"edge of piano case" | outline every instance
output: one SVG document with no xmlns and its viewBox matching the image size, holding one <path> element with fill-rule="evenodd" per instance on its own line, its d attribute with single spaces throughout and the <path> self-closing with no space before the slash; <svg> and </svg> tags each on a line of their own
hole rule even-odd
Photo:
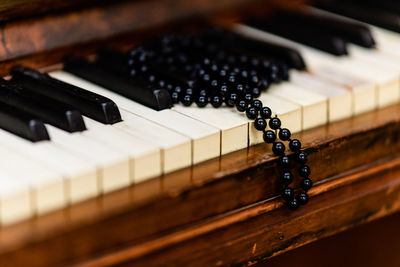
<svg viewBox="0 0 400 267">
<path fill-rule="evenodd" d="M 313 171 L 312 176 L 316 185 L 310 192 L 311 199 L 309 204 L 294 212 L 284 208 L 279 195 L 281 189 L 276 166 L 276 159 L 265 152 L 266 144 L 255 146 L 160 177 L 23 222 L 0 229 L 0 265 L 5 266 L 11 262 L 16 265 L 53 265 L 65 263 L 87 265 L 95 264 L 104 265 L 127 263 L 141 265 L 172 263 L 178 265 L 197 265 L 250 264 L 344 230 L 359 224 L 379 218 L 398 211 L 400 207 L 400 160 L 398 156 L 400 129 L 400 105 L 396 105 L 298 134 L 309 154 L 309 162 Z M 136 25 L 153 26 L 173 19 L 165 16 L 156 20 L 153 16 L 139 25 L 137 19 L 130 24 L 116 24 L 117 31 L 98 31 L 88 39 L 81 39 L 88 32 L 83 31 L 62 43 L 53 43 L 69 26 L 58 28 L 57 33 L 48 39 L 44 38 L 48 25 L 56 27 L 71 19 L 75 15 L 83 15 L 82 21 L 100 8 L 90 8 L 81 12 L 34 18 L 29 22 L 10 22 L 3 27 L 0 54 L 2 74 L 6 74 L 11 66 L 23 63 L 36 68 L 59 62 L 61 57 L 81 47 L 80 53 L 89 54 L 93 51 L 92 43 L 97 42 L 97 48 L 103 44 L 99 39 L 139 29 Z M 122 12 L 144 10 L 137 7 L 155 8 L 151 4 L 159 1 L 134 1 L 115 5 L 113 10 L 104 11 L 102 19 Z M 33 21 L 37 22 L 37 29 L 26 33 L 33 40 L 42 40 L 34 45 L 18 41 L 23 28 Z M 191 1 L 192 14 L 205 12 L 211 1 Z M 183 5 L 181 11 L 174 14 L 174 19 L 183 19 L 187 16 L 188 6 Z M 122 47 L 132 41 L 122 38 L 116 38 L 118 45 Z M 232 1 L 220 1 L 220 10 L 230 5 Z M 160 1 L 166 6 L 170 4 L 175 8 L 171 1 Z M 43 56 L 51 50 L 52 57 Z M 75 42 L 84 42 L 77 47 Z M 244 1 L 236 0 L 235 5 Z"/>
</svg>

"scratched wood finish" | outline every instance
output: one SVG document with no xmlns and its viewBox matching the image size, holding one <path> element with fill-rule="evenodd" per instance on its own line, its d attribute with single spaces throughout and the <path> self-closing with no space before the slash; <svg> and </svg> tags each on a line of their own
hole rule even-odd
<svg viewBox="0 0 400 267">
<path fill-rule="evenodd" d="M 38 265 L 55 264 L 66 261 L 78 262 L 90 259 L 104 253 L 111 254 L 127 246 L 139 245 L 198 223 L 247 206 L 267 199 L 269 210 L 273 213 L 282 206 L 281 198 L 274 199 L 281 191 L 275 158 L 265 152 L 265 145 L 259 145 L 216 159 L 116 192 L 34 219 L 0 230 L 0 265 L 11 259 L 37 263 Z M 319 184 L 313 192 L 318 195 L 344 185 L 352 188 L 351 179 L 341 181 L 335 177 L 371 166 L 387 159 L 395 157 L 399 150 L 400 124 L 400 105 L 396 105 L 299 134 L 310 155 L 310 165 L 313 171 L 312 179 Z M 282 211 L 289 221 L 292 215 L 289 211 Z M 311 204 L 320 201 L 311 199 Z M 332 199 L 333 203 L 339 199 Z M 335 182 L 326 183 L 331 180 Z"/>
</svg>

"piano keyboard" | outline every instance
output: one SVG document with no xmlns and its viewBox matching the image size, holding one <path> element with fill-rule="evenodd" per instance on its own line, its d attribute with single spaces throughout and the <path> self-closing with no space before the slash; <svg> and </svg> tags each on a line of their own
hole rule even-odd
<svg viewBox="0 0 400 267">
<path fill-rule="evenodd" d="M 54 71 L 42 77 L 40 73 L 24 68 L 13 69 L 11 81 L 1 81 L 0 86 L 4 95 L 0 94 L 1 110 L 0 148 L 2 159 L 0 163 L 0 224 L 6 225 L 140 182 L 263 142 L 262 134 L 254 128 L 254 122 L 232 107 L 214 108 L 209 104 L 204 107 L 175 105 L 170 109 L 171 103 L 161 91 L 147 97 L 152 99 L 133 101 L 135 90 L 127 91 L 122 82 L 119 92 L 87 77 L 94 77 L 93 73 L 82 75 L 68 68 Z M 357 32 L 340 31 L 333 34 L 328 30 L 323 34 L 327 40 L 306 40 L 300 36 L 275 29 L 267 31 L 274 22 L 262 18 L 238 24 L 230 30 L 255 47 L 263 47 L 250 52 L 262 57 L 284 62 L 290 67 L 289 78 L 273 84 L 258 98 L 280 118 L 283 125 L 294 133 L 316 127 L 399 102 L 400 96 L 400 55 L 397 47 L 400 43 L 400 34 L 312 7 L 308 7 L 301 11 L 308 15 L 315 14 L 314 25 L 321 18 L 336 22 L 368 26 L 376 44 L 370 39 L 363 40 Z M 310 34 L 306 23 L 293 26 L 292 31 L 306 32 L 306 36 L 318 35 L 318 29 Z M 342 37 L 341 43 L 324 42 Z M 44 78 L 45 83 L 37 83 L 36 77 Z M 299 51 L 300 56 L 289 51 Z"/>
</svg>

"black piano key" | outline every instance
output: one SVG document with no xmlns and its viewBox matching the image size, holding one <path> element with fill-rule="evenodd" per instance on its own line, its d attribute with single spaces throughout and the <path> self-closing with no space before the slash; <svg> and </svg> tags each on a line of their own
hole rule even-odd
<svg viewBox="0 0 400 267">
<path fill-rule="evenodd" d="M 302 56 L 297 50 L 270 42 L 264 40 L 262 41 L 258 40 L 235 33 L 232 32 L 226 33 L 219 31 L 211 31 L 205 34 L 209 35 L 213 35 L 214 39 L 219 41 L 224 47 L 235 50 L 240 53 L 250 54 L 257 57 L 264 57 L 268 59 L 276 60 L 285 62 L 290 68 L 294 68 L 300 70 L 306 69 L 306 64 Z M 221 33 L 223 37 L 221 39 Z"/>
<path fill-rule="evenodd" d="M 122 75 L 108 71 L 97 64 L 89 62 L 83 59 L 71 58 L 65 61 L 64 68 L 65 70 L 101 86 L 125 96 L 131 99 L 156 110 L 160 110 L 172 107 L 172 101 L 170 95 L 167 90 L 158 87 L 145 82 L 146 81 L 141 82 L 137 80 L 130 79 L 129 76 Z"/>
<path fill-rule="evenodd" d="M 298 25 L 296 21 L 292 21 L 286 18 L 280 18 L 279 16 L 275 16 L 272 18 L 256 18 L 248 19 L 245 23 L 251 26 L 292 40 L 329 53 L 338 56 L 347 55 L 347 45 L 344 39 L 339 37 L 340 36 L 331 35 L 323 31 L 319 31 Z"/>
<path fill-rule="evenodd" d="M 382 9 L 362 3 L 357 4 L 357 3 L 342 1 L 335 1 L 331 2 L 327 2 L 315 3 L 314 5 L 319 8 L 348 17 L 381 27 L 393 31 L 400 32 L 400 24 L 399 13 L 396 12 L 396 10 Z"/>
<path fill-rule="evenodd" d="M 39 119 L 54 126 L 69 132 L 85 131 L 86 129 L 82 116 L 79 111 L 71 109 L 62 103 L 48 97 L 37 94 L 22 87 L 12 82 L 1 79 L 0 82 L 0 105 L 5 104 L 14 108 L 30 114 Z"/>
<path fill-rule="evenodd" d="M 289 20 L 294 23 L 296 23 L 297 27 L 302 26 L 303 28 L 307 28 L 314 31 L 322 31 L 329 32 L 330 34 L 339 36 L 347 41 L 367 48 L 371 48 L 375 46 L 375 41 L 373 37 L 371 32 L 368 27 L 362 24 L 324 16 L 305 10 L 294 10 L 290 11 L 283 11 L 279 12 L 277 16 L 284 19 Z"/>
<path fill-rule="evenodd" d="M 103 96 L 97 94 L 52 78 L 47 74 L 43 74 L 35 70 L 23 67 L 17 67 L 10 72 L 13 76 L 12 80 L 26 88 L 40 94 L 64 103 L 79 111 L 88 117 L 105 124 L 113 124 L 121 121 L 121 116 L 117 105 L 111 100 Z"/>
<path fill-rule="evenodd" d="M 42 121 L 36 118 L 30 114 L 16 109 L 6 104 L 1 103 L 0 108 L 0 128 L 1 128 L 12 133 L 30 141 L 35 142 L 46 140 L 50 140 L 48 133 Z"/>
</svg>

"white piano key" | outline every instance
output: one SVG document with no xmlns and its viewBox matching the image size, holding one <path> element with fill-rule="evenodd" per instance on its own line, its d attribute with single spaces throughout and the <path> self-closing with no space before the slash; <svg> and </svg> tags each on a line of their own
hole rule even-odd
<svg viewBox="0 0 400 267">
<path fill-rule="evenodd" d="M 259 98 L 262 102 L 264 107 L 265 106 L 270 108 L 273 114 L 273 116 L 277 116 L 281 121 L 283 128 L 287 128 L 293 133 L 300 132 L 302 129 L 302 113 L 301 106 L 278 96 L 268 93 L 263 93 Z"/>
<path fill-rule="evenodd" d="M 84 157 L 94 162 L 100 171 L 100 176 L 101 178 L 99 182 L 102 192 L 108 192 L 125 187 L 131 183 L 129 160 L 129 155 L 120 150 L 112 148 L 108 145 L 86 137 L 79 133 L 68 133 L 58 129 L 50 125 L 46 125 L 47 128 L 52 141 L 69 152 L 78 154 L 82 157 Z"/>
<path fill-rule="evenodd" d="M 377 98 L 376 96 L 377 92 L 375 84 L 358 78 L 353 75 L 347 73 L 341 72 L 334 68 L 327 66 L 321 66 L 321 67 L 311 70 L 311 73 L 317 76 L 325 79 L 333 83 L 344 87 L 350 91 L 353 95 L 353 100 L 352 107 L 354 115 L 358 115 L 365 112 L 373 110 L 377 107 Z"/>
<path fill-rule="evenodd" d="M 235 30 L 245 35 L 262 40 L 266 40 L 291 47 L 298 50 L 304 58 L 310 71 L 323 67 L 329 66 L 331 68 L 336 68 L 339 72 L 348 73 L 358 78 L 374 83 L 376 87 L 376 100 L 378 107 L 383 107 L 398 102 L 400 96 L 399 93 L 399 82 L 398 75 L 391 71 L 383 70 L 378 67 L 350 57 L 337 57 L 289 40 L 283 38 L 254 28 L 242 25 L 238 25 Z"/>
<path fill-rule="evenodd" d="M 155 145 L 149 142 L 145 142 L 141 139 L 127 133 L 112 125 L 105 125 L 84 116 L 84 120 L 88 130 L 81 133 L 84 135 L 97 140 L 111 145 L 130 154 L 131 175 L 133 178 L 133 182 L 137 183 L 141 181 L 161 175 L 162 170 L 161 167 L 161 156 L 160 149 Z"/>
<path fill-rule="evenodd" d="M 28 218 L 34 215 L 33 203 L 31 202 L 31 198 L 30 189 L 28 183 L 21 179 L 16 179 L 0 170 L 0 225 L 8 225 Z"/>
<path fill-rule="evenodd" d="M 272 85 L 268 90 L 269 94 L 275 95 L 301 106 L 302 110 L 302 119 L 301 121 L 302 129 L 305 130 L 326 124 L 328 120 L 328 102 L 327 97 L 321 94 L 310 91 L 294 84 L 289 82 L 282 82 L 276 85 Z"/>
<path fill-rule="evenodd" d="M 0 153 L 1 157 L 0 166 L 1 171 L 11 179 L 15 179 L 27 184 L 30 189 L 32 209 L 34 213 L 41 214 L 63 207 L 68 203 L 64 185 L 63 177 L 57 172 L 51 170 L 42 165 L 37 163 L 26 157 L 18 154 L 4 147 L 0 147 Z"/>
<path fill-rule="evenodd" d="M 147 142 L 155 144 L 161 148 L 162 167 L 163 173 L 168 173 L 191 165 L 191 140 L 188 138 L 157 124 L 151 122 L 124 110 L 120 110 L 123 121 L 112 125 Z"/>
<path fill-rule="evenodd" d="M 169 109 L 165 110 L 157 111 L 142 105 L 129 99 L 71 74 L 60 71 L 56 71 L 49 74 L 53 76 L 53 77 L 100 94 L 112 99 L 120 108 L 142 117 L 172 130 L 191 139 L 193 151 L 192 160 L 193 164 L 195 164 L 219 156 L 221 152 L 220 149 L 220 133 L 217 128 L 207 124 L 191 118 Z"/>
<path fill-rule="evenodd" d="M 35 162 L 39 162 L 47 168 L 55 170 L 62 173 L 65 182 L 67 197 L 69 202 L 73 203 L 87 199 L 98 195 L 99 193 L 97 171 L 95 164 L 88 160 L 83 159 L 76 155 L 71 154 L 56 146 L 50 142 L 45 141 L 34 143 L 25 140 L 3 130 L 0 130 L 0 146 L 6 147 L 28 157 Z"/>
<path fill-rule="evenodd" d="M 352 102 L 353 103 L 352 95 L 349 91 L 342 87 L 327 82 L 320 78 L 304 72 L 294 70 L 290 72 L 291 78 L 291 82 L 302 87 L 303 88 L 316 93 L 325 95 L 328 99 L 328 121 L 331 122 L 337 121 L 346 118 L 351 117 L 353 114 Z"/>
<path fill-rule="evenodd" d="M 178 104 L 172 108 L 176 111 L 203 122 L 218 128 L 221 132 L 221 154 L 223 155 L 247 147 L 248 143 L 249 120 L 240 114 L 233 108 L 221 106 L 220 108 L 214 108 L 209 105 L 202 108 L 195 106 L 186 107 Z"/>
</svg>

